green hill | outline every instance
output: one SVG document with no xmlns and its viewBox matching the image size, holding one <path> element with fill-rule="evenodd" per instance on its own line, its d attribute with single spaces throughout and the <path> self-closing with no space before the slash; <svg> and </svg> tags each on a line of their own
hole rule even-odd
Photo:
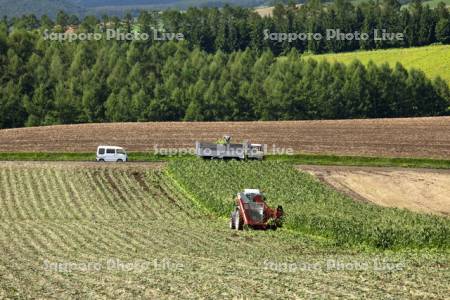
<svg viewBox="0 0 450 300">
<path fill-rule="evenodd" d="M 17 16 L 21 16 L 25 14 L 34 14 L 40 16 L 45 14 L 53 18 L 54 18 L 59 10 L 63 10 L 72 13 L 79 14 L 83 13 L 84 9 L 72 2 L 68 0 L 42 0 L 38 1 L 32 0 L 0 0 L 0 17 L 6 16 L 11 17 Z"/>
<path fill-rule="evenodd" d="M 434 45 L 432 46 L 409 48 L 395 49 L 368 51 L 362 51 L 345 53 L 317 55 L 307 56 L 320 60 L 326 60 L 330 62 L 338 61 L 347 64 L 351 63 L 353 60 L 357 59 L 366 64 L 371 60 L 377 64 L 382 64 L 386 62 L 393 66 L 399 61 L 406 69 L 414 68 L 422 70 L 430 78 L 434 78 L 440 75 L 450 85 L 450 45 Z"/>
<path fill-rule="evenodd" d="M 264 0 L 38 0 L 0 0 L 0 17 L 6 16 L 10 17 L 21 16 L 25 14 L 34 14 L 38 16 L 45 14 L 54 18 L 59 10 L 63 10 L 69 13 L 81 16 L 88 14 L 102 15 L 103 14 L 122 15 L 126 12 L 137 14 L 139 10 L 144 9 L 156 10 L 172 8 L 179 9 L 185 9 L 191 6 L 204 6 L 221 7 L 227 4 L 248 7 L 258 6 L 264 3 Z"/>
</svg>

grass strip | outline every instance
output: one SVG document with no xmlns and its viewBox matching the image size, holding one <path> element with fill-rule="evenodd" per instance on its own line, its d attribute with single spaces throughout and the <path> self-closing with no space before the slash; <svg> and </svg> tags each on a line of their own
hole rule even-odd
<svg viewBox="0 0 450 300">
<path fill-rule="evenodd" d="M 402 158 L 380 157 L 348 156 L 326 155 L 304 154 L 296 154 L 294 155 L 270 155 L 266 156 L 266 161 L 281 161 L 293 164 L 318 165 L 355 166 L 382 167 L 429 168 L 436 169 L 450 169 L 450 160 L 421 158 Z M 0 152 L 0 161 L 95 161 L 95 153 L 87 152 L 72 153 L 68 152 Z M 177 159 L 197 159 L 191 155 L 176 156 L 162 155 L 146 152 L 129 152 L 129 162 L 160 162 L 169 161 Z"/>
<path fill-rule="evenodd" d="M 96 161 L 96 157 L 95 153 L 89 152 L 81 152 L 77 153 L 65 152 L 0 152 L 0 161 Z M 185 158 L 187 159 L 195 157 L 191 156 L 182 156 L 174 157 L 176 156 L 159 155 L 151 153 L 141 152 L 132 152 L 128 153 L 130 162 L 155 162 L 168 161 L 179 158 Z"/>
<path fill-rule="evenodd" d="M 271 155 L 267 156 L 266 160 L 271 161 L 281 161 L 293 164 L 318 165 L 354 166 L 383 167 L 393 167 L 416 168 L 450 169 L 450 160 L 419 158 L 401 158 L 379 157 L 348 156 L 322 155 L 298 154 L 293 155 Z"/>
</svg>

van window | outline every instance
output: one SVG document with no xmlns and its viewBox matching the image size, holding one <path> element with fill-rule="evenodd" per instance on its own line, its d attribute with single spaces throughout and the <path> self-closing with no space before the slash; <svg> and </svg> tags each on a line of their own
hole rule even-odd
<svg viewBox="0 0 450 300">
<path fill-rule="evenodd" d="M 117 149 L 117 154 L 125 154 L 125 151 L 121 149 Z"/>
<path fill-rule="evenodd" d="M 100 156 L 101 155 L 104 155 L 105 153 L 105 149 L 103 148 L 99 148 L 98 152 Z"/>
<path fill-rule="evenodd" d="M 106 152 L 108 154 L 115 154 L 115 149 L 107 149 Z"/>
</svg>

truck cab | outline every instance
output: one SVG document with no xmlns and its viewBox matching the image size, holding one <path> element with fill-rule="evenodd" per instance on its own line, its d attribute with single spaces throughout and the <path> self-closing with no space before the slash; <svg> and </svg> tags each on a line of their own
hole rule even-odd
<svg viewBox="0 0 450 300">
<path fill-rule="evenodd" d="M 262 160 L 264 159 L 265 151 L 265 145 L 259 144 L 249 144 L 247 153 L 247 157 L 250 159 Z"/>
<path fill-rule="evenodd" d="M 100 146 L 97 148 L 96 159 L 99 162 L 127 162 L 128 160 L 128 156 L 126 152 L 122 147 L 112 146 Z"/>
<path fill-rule="evenodd" d="M 214 143 L 196 141 L 195 152 L 197 156 L 206 159 L 236 159 L 243 160 L 247 159 L 254 160 L 263 160 L 267 149 L 267 145 L 259 144 L 252 144 L 245 141 L 242 143 L 231 143 L 231 136 L 225 136 L 221 139 L 220 139 Z"/>
</svg>

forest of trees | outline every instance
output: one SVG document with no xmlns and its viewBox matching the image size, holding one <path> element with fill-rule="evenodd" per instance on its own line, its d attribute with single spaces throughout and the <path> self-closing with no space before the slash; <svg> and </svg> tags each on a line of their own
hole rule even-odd
<svg viewBox="0 0 450 300">
<path fill-rule="evenodd" d="M 433 9 L 423 5 L 421 0 L 413 0 L 408 9 L 402 9 L 398 0 L 364 1 L 356 6 L 347 0 L 336 0 L 332 4 L 322 3 L 318 0 L 311 0 L 301 7 L 293 5 L 276 5 L 272 17 L 262 17 L 251 9 L 227 6 L 223 9 L 213 8 L 191 8 L 183 12 L 176 10 L 167 10 L 161 13 L 157 12 L 142 11 L 136 21 L 144 31 L 148 32 L 153 28 L 163 27 L 166 32 L 183 33 L 192 48 L 197 47 L 209 53 L 220 50 L 228 53 L 249 48 L 260 51 L 269 50 L 276 55 L 287 54 L 293 47 L 300 52 L 324 53 L 401 47 L 423 46 L 438 42 L 450 44 L 450 17 L 449 10 L 443 2 Z M 368 33 L 371 38 L 365 40 L 309 40 L 278 43 L 264 38 L 264 30 L 277 33 L 320 33 L 325 36 L 326 29 L 339 29 L 343 33 L 361 32 Z M 99 21 L 120 23 L 119 18 L 104 16 L 99 20 L 92 16 L 86 17 L 82 23 L 75 15 L 67 15 L 61 12 L 56 19 L 56 24 L 63 26 L 83 24 L 85 30 L 92 30 Z M 40 20 L 33 16 L 10 20 L 16 27 L 30 30 L 42 27 L 53 28 L 54 22 L 45 16 Z M 372 36 L 375 29 L 384 29 L 389 32 L 403 33 L 405 38 L 401 40 L 385 41 L 375 41 Z M 127 22 L 134 22 L 132 16 L 128 15 L 123 19 Z"/>
<path fill-rule="evenodd" d="M 347 66 L 339 63 L 318 62 L 302 58 L 302 51 L 295 48 L 275 51 L 269 47 L 253 45 L 225 46 L 232 41 L 229 34 L 222 40 L 212 33 L 210 41 L 206 32 L 197 36 L 189 35 L 186 41 L 178 42 L 135 41 L 131 42 L 106 41 L 60 42 L 44 40 L 42 30 L 55 26 L 49 18 L 36 19 L 29 16 L 15 21 L 13 31 L 7 21 L 0 22 L 0 128 L 90 122 L 128 121 L 231 120 L 269 120 L 328 119 L 433 116 L 449 114 L 450 92 L 447 83 L 439 78 L 431 80 L 418 70 L 407 71 L 398 63 L 393 69 L 387 65 L 376 66 L 373 62 L 366 66 L 357 61 Z M 79 30 L 94 30 L 98 22 L 95 18 L 85 18 Z M 212 29 L 197 18 L 198 29 L 192 28 L 191 33 Z M 195 10 L 190 13 L 209 14 L 219 10 Z M 150 17 L 143 25 L 151 26 L 151 14 L 144 13 L 140 19 Z M 57 21 L 69 23 L 68 17 L 61 14 Z M 246 10 L 228 8 L 231 12 L 247 14 Z M 189 14 L 182 15 L 172 12 L 174 18 L 188 18 Z M 246 21 L 246 17 L 232 18 L 230 22 Z M 249 42 L 241 37 L 235 41 Z M 165 26 L 177 23 L 166 21 Z M 249 39 L 253 43 L 258 39 Z"/>
<path fill-rule="evenodd" d="M 409 9 L 401 9 L 401 4 L 397 0 L 365 1 L 356 6 L 347 0 L 336 0 L 331 4 L 323 3 L 319 0 L 311 0 L 301 7 L 276 5 L 271 18 L 263 18 L 248 9 L 226 7 L 222 10 L 212 9 L 190 9 L 185 13 L 174 11 L 167 11 L 160 16 L 154 15 L 142 14 L 140 20 L 144 23 L 150 23 L 160 18 L 166 29 L 172 32 L 182 32 L 192 44 L 210 53 L 219 50 L 226 52 L 244 50 L 248 47 L 258 50 L 271 50 L 275 55 L 288 53 L 293 47 L 302 52 L 307 51 L 315 53 L 338 52 L 351 51 L 361 49 L 365 50 L 398 47 L 407 47 L 428 45 L 437 42 L 450 43 L 450 21 L 449 12 L 444 3 L 440 3 L 435 9 L 431 9 L 427 6 L 423 6 L 421 0 L 413 0 Z M 339 29 L 343 32 L 350 33 L 355 31 L 369 33 L 371 38 L 366 41 L 309 40 L 280 43 L 264 39 L 263 32 L 267 28 L 270 32 L 289 33 L 309 32 L 325 34 L 327 29 Z M 402 41 L 374 41 L 373 34 L 375 28 L 385 29 L 389 32 L 403 33 L 406 38 Z"/>
</svg>

